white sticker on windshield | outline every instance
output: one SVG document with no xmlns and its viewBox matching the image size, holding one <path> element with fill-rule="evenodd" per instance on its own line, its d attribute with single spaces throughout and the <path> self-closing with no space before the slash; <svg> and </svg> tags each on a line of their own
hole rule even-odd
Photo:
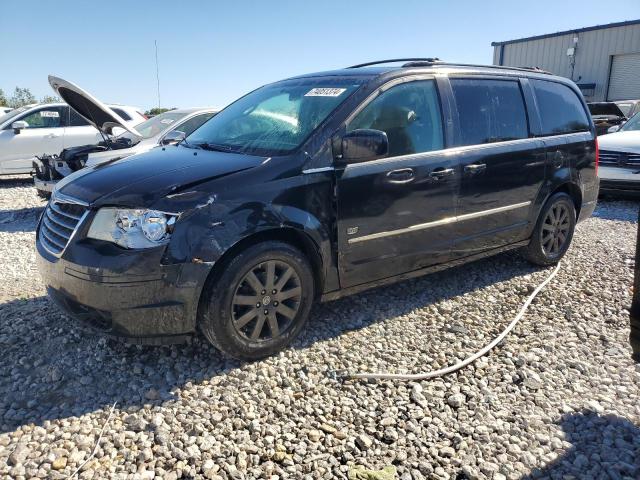
<svg viewBox="0 0 640 480">
<path fill-rule="evenodd" d="M 41 111 L 40 114 L 41 117 L 58 118 L 59 116 L 59 112 L 57 111 Z"/>
<path fill-rule="evenodd" d="M 344 88 L 314 88 L 305 94 L 305 96 L 317 96 L 332 97 L 336 97 L 342 94 L 346 89 Z"/>
<path fill-rule="evenodd" d="M 174 120 L 172 119 L 162 119 L 160 122 L 160 123 L 165 124 L 170 124 L 174 122 Z"/>
</svg>

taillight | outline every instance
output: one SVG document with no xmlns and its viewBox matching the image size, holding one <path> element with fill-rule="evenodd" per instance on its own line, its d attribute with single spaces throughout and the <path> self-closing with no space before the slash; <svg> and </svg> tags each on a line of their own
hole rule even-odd
<svg viewBox="0 0 640 480">
<path fill-rule="evenodd" d="M 595 141 L 595 172 L 596 176 L 598 175 L 599 157 L 599 149 L 598 140 L 596 136 Z"/>
</svg>

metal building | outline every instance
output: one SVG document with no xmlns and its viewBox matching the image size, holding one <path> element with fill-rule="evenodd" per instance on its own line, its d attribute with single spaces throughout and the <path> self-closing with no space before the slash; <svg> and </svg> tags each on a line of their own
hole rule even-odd
<svg viewBox="0 0 640 480">
<path fill-rule="evenodd" d="M 534 66 L 571 79 L 578 84 L 587 101 L 623 100 L 640 99 L 640 19 L 571 30 L 555 33 L 499 42 L 491 42 L 494 49 L 493 64 L 500 65 L 526 67 Z"/>
</svg>

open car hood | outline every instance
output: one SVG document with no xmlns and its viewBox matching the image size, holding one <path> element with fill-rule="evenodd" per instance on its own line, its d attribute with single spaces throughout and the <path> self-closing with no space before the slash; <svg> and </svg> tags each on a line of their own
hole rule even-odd
<svg viewBox="0 0 640 480">
<path fill-rule="evenodd" d="M 59 96 L 72 108 L 80 115 L 101 132 L 108 135 L 113 135 L 113 129 L 117 127 L 124 129 L 132 134 L 141 138 L 143 136 L 129 125 L 116 113 L 93 96 L 76 85 L 63 79 L 50 75 L 48 79 L 51 86 L 58 96 Z"/>
</svg>

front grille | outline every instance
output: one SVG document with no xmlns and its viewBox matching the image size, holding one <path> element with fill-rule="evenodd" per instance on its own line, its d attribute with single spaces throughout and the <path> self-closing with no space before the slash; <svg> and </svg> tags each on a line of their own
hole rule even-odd
<svg viewBox="0 0 640 480">
<path fill-rule="evenodd" d="M 39 239 L 41 243 L 47 250 L 56 255 L 60 255 L 64 250 L 74 232 L 87 210 L 84 206 L 72 203 L 61 201 L 54 198 L 48 204 L 43 215 L 39 233 Z"/>
<path fill-rule="evenodd" d="M 600 164 L 604 165 L 619 166 L 640 166 L 640 153 L 631 153 L 611 151 L 604 150 L 600 150 L 599 155 L 599 160 Z"/>
</svg>

